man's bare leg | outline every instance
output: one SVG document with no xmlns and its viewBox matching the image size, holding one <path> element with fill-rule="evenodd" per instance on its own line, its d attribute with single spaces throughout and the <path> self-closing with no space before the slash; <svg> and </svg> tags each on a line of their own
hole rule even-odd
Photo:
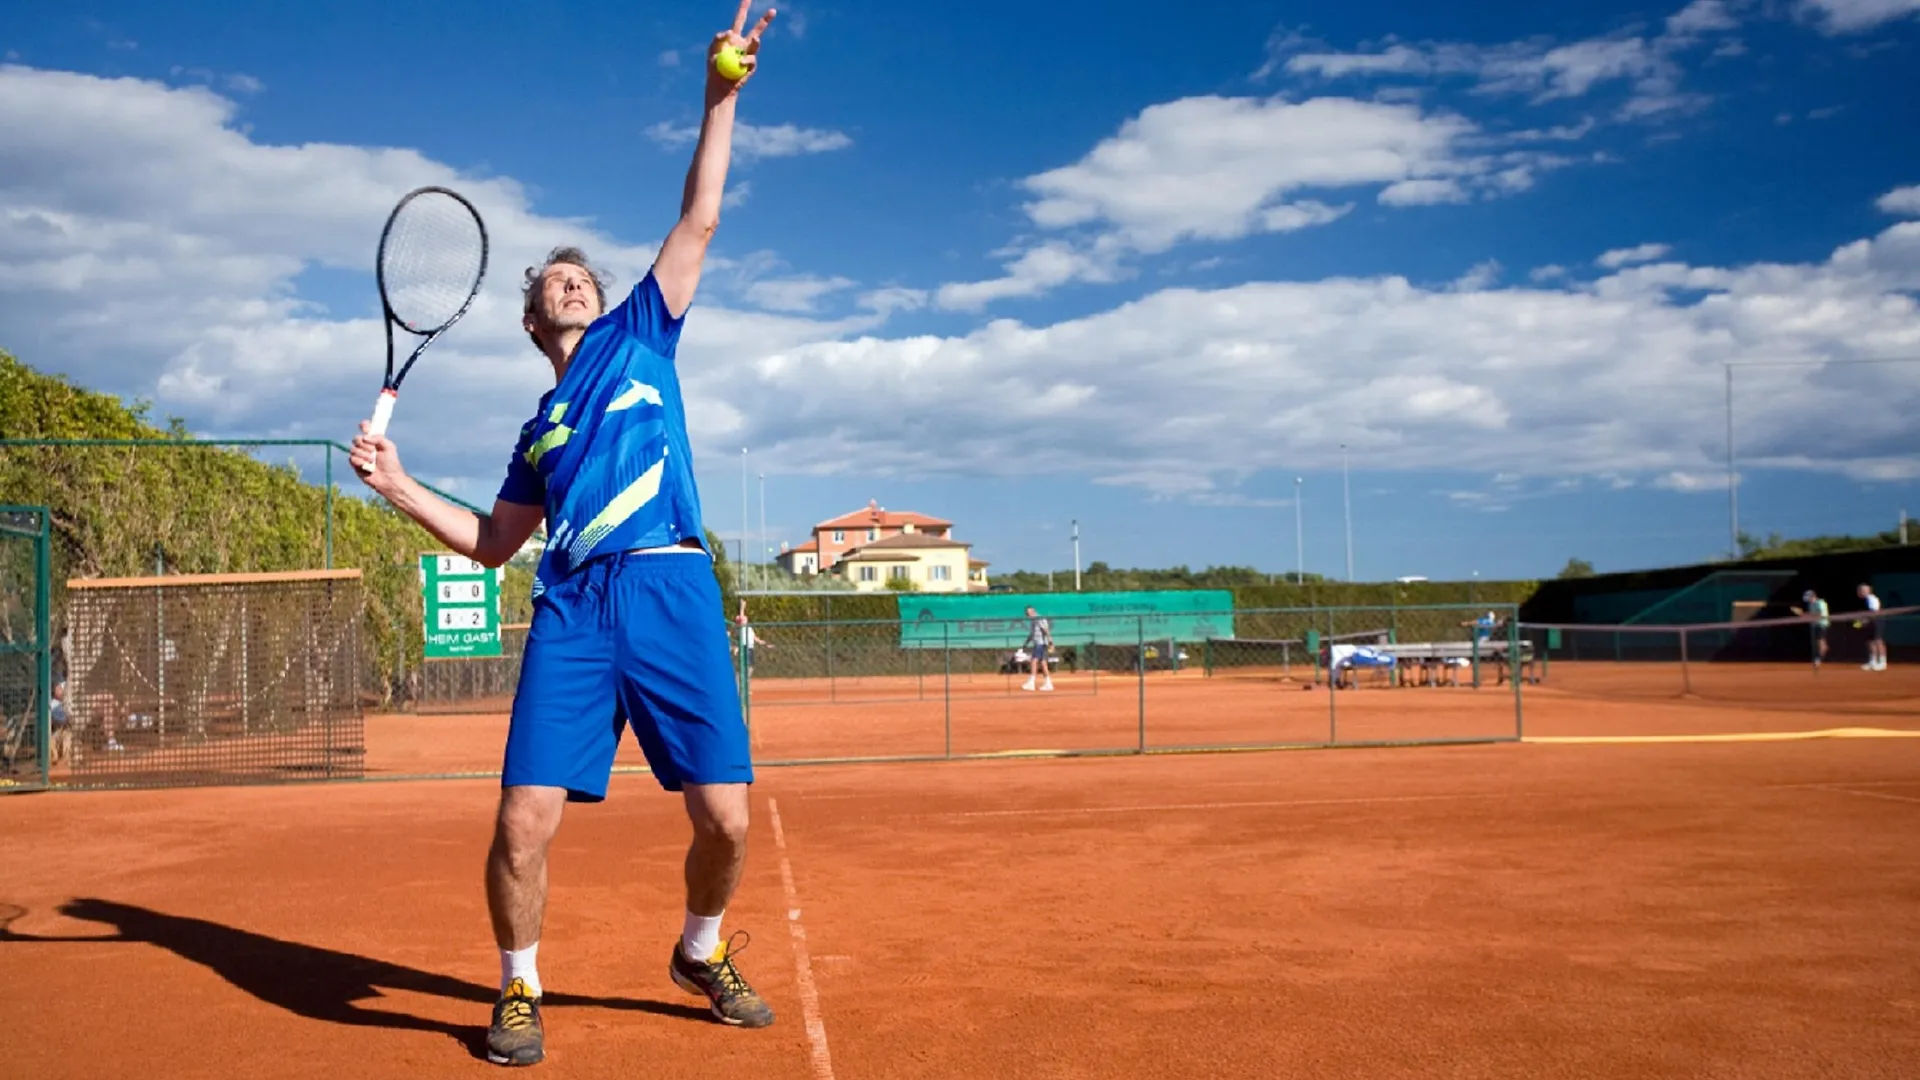
<svg viewBox="0 0 1920 1080">
<path fill-rule="evenodd" d="M 487 1037 L 487 1058 L 497 1064 L 528 1065 L 544 1059 L 544 1047 L 539 1002 L 543 991 L 537 974 L 536 959 L 548 884 L 547 855 L 563 814 L 567 793 L 563 788 L 516 785 L 502 789 L 485 875 L 490 916 L 501 959 L 501 997 L 495 1006 Z"/>
<path fill-rule="evenodd" d="M 682 989 L 707 996 L 715 1016 L 727 1024 L 762 1028 L 773 1021 L 773 1013 L 737 972 L 731 950 L 722 950 L 719 939 L 721 921 L 740 879 L 746 854 L 749 822 L 749 785 L 733 784 L 685 785 L 684 796 L 693 834 L 685 862 L 687 913 L 682 938 L 675 949 L 671 973 Z"/>
<path fill-rule="evenodd" d="M 695 916 L 718 919 L 723 913 L 738 884 L 745 861 L 750 813 L 748 784 L 686 785 L 683 793 L 693 832 L 684 867 L 688 912 Z M 697 954 L 693 958 L 705 960 L 707 954 Z"/>
<path fill-rule="evenodd" d="M 537 996 L 539 985 L 531 954 L 539 942 L 548 885 L 548 850 L 561 822 L 566 800 L 566 789 L 551 787 L 515 786 L 502 789 L 493 840 L 486 864 L 487 897 L 496 943 L 503 953 L 502 989 L 517 974 Z"/>
</svg>

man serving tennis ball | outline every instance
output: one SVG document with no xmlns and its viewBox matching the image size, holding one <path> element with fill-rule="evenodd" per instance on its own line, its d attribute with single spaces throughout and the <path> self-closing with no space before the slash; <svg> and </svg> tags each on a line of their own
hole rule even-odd
<svg viewBox="0 0 1920 1080">
<path fill-rule="evenodd" d="M 773 1013 L 739 973 L 719 926 L 743 868 L 753 774 L 718 588 L 708 553 L 674 355 L 722 204 L 737 95 L 755 68 L 760 40 L 775 14 L 770 8 L 748 32 L 749 0 L 742 0 L 732 27 L 710 43 L 703 125 L 687 178 L 681 214 L 645 278 L 609 313 L 602 280 L 579 249 L 558 248 L 526 276 L 522 326 L 553 367 L 556 382 L 523 427 L 491 514 L 477 515 L 434 497 L 405 473 L 393 442 L 362 427 L 351 456 L 366 483 L 455 551 L 493 568 L 507 562 L 544 519 L 549 537 L 533 583 L 534 608 L 505 747 L 502 789 L 486 871 L 487 898 L 503 973 L 486 1043 L 490 1061 L 521 1066 L 543 1060 L 542 989 L 535 963 L 546 898 L 547 854 L 567 802 L 604 799 L 621 729 L 630 725 L 658 781 L 665 790 L 682 792 L 694 835 L 685 861 L 686 914 L 668 969 L 678 986 L 705 997 L 722 1022 L 754 1028 L 772 1023 Z"/>
</svg>

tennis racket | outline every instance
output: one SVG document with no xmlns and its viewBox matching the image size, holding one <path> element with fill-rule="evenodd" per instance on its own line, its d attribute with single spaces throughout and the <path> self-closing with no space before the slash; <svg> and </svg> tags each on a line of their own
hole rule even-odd
<svg viewBox="0 0 1920 1080">
<path fill-rule="evenodd" d="M 390 214 L 381 234 L 376 265 L 377 280 L 386 320 L 387 350 L 385 377 L 371 417 L 370 435 L 382 435 L 386 432 L 402 381 L 427 347 L 465 314 L 478 292 L 487 265 L 488 241 L 484 224 L 476 208 L 460 194 L 441 186 L 425 186 L 406 193 Z M 423 338 L 396 371 L 395 328 Z"/>
</svg>

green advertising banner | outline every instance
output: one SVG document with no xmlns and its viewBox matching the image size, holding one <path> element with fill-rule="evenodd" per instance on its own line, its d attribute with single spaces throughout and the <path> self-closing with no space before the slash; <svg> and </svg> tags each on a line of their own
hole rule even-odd
<svg viewBox="0 0 1920 1080">
<path fill-rule="evenodd" d="M 902 594 L 898 596 L 902 648 L 1013 648 L 1025 642 L 1031 626 L 1024 610 L 1031 605 L 1039 616 L 1049 619 L 1053 640 L 1058 645 L 1100 643 L 1123 644 L 1144 636 L 1145 641 L 1192 641 L 1233 637 L 1233 597 L 1229 589 L 1085 593 L 936 595 Z"/>
</svg>

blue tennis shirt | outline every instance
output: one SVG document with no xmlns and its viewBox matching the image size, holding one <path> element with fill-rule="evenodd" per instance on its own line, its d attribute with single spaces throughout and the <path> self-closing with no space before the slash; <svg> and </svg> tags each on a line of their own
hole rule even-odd
<svg viewBox="0 0 1920 1080">
<path fill-rule="evenodd" d="M 544 506 L 548 540 L 531 589 L 535 598 L 596 556 L 632 548 L 669 546 L 691 537 L 707 547 L 674 357 L 683 320 L 671 316 L 654 275 L 650 271 L 620 304 L 590 324 L 563 378 L 541 398 L 536 413 L 522 428 L 498 498 L 515 504 Z"/>
</svg>

